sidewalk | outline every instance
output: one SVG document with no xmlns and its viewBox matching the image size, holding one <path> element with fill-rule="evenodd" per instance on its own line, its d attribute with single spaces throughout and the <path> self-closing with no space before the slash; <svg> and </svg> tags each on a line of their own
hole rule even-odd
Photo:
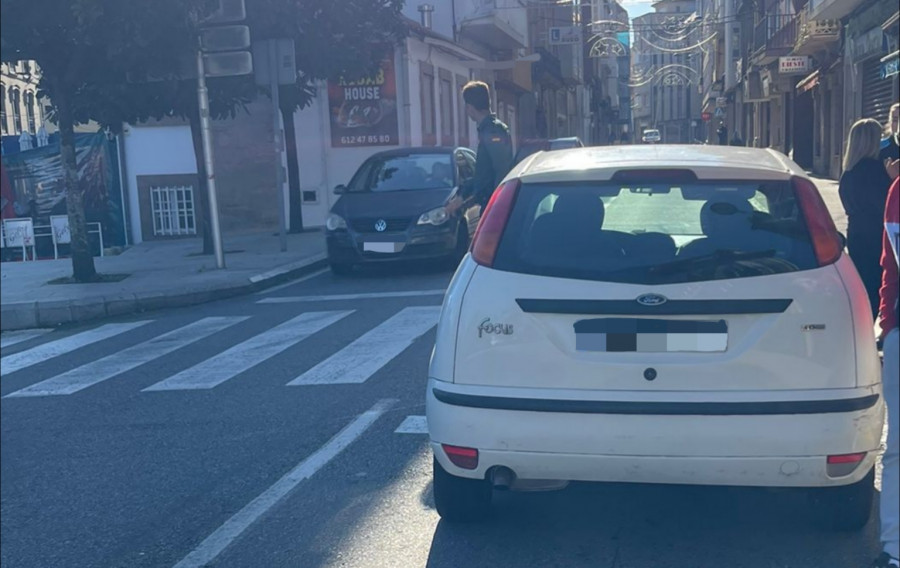
<svg viewBox="0 0 900 568">
<path fill-rule="evenodd" d="M 324 234 L 317 232 L 288 235 L 287 252 L 279 253 L 279 237 L 273 233 L 224 236 L 226 270 L 216 270 L 214 256 L 199 255 L 202 247 L 199 239 L 146 242 L 132 247 L 117 256 L 95 257 L 95 266 L 100 274 L 130 274 L 119 282 L 83 284 L 48 284 L 51 280 L 69 277 L 72 271 L 70 259 L 0 263 L 0 329 L 9 330 L 51 326 L 149 310 L 191 305 L 248 293 L 286 281 L 326 265 Z"/>
</svg>

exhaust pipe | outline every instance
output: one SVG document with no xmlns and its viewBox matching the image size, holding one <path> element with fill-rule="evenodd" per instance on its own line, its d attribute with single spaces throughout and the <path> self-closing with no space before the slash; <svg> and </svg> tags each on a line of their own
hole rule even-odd
<svg viewBox="0 0 900 568">
<path fill-rule="evenodd" d="M 509 490 L 515 480 L 515 473 L 507 467 L 503 466 L 497 466 L 492 469 L 490 478 L 493 488 L 499 490 Z"/>
</svg>

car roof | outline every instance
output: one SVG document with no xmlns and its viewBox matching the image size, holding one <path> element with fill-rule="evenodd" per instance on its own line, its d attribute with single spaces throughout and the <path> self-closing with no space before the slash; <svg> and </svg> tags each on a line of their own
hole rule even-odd
<svg viewBox="0 0 900 568">
<path fill-rule="evenodd" d="M 551 152 L 540 152 L 532 155 L 514 168 L 509 177 L 517 177 L 529 182 L 553 181 L 608 180 L 617 170 L 656 169 L 690 169 L 701 179 L 769 179 L 782 180 L 794 175 L 804 176 L 805 172 L 784 155 L 773 150 L 730 146 L 698 145 L 626 145 L 576 148 Z"/>
</svg>

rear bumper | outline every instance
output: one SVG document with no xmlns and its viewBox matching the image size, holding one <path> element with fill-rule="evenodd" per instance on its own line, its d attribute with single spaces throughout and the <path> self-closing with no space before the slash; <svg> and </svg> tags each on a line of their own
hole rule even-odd
<svg viewBox="0 0 900 568">
<path fill-rule="evenodd" d="M 884 409 L 879 388 L 854 389 L 837 399 L 829 391 L 806 392 L 800 400 L 795 393 L 785 395 L 783 400 L 762 401 L 762 413 L 751 414 L 752 406 L 735 406 L 736 413 L 711 412 L 708 403 L 688 400 L 676 402 L 643 401 L 588 401 L 594 404 L 568 411 L 535 396 L 535 389 L 518 389 L 459 386 L 431 379 L 425 404 L 434 455 L 446 470 L 461 477 L 483 478 L 493 466 L 507 466 L 521 479 L 787 487 L 823 487 L 849 484 L 860 480 L 874 464 L 883 429 Z M 440 443 L 479 449 L 479 464 L 475 470 L 464 470 L 453 465 L 440 447 Z M 829 476 L 826 456 L 866 451 L 867 455 L 855 470 L 839 477 Z M 802 412 L 788 413 L 789 405 L 797 406 Z M 727 404 L 717 403 L 719 409 L 729 408 Z M 822 412 L 812 412 L 817 405 Z"/>
<path fill-rule="evenodd" d="M 327 254 L 330 262 L 340 264 L 353 264 L 372 263 L 439 258 L 449 256 L 457 249 L 457 224 L 447 223 L 447 227 L 433 228 L 416 228 L 403 233 L 368 235 L 348 231 L 330 232 L 326 235 Z M 386 242 L 397 243 L 403 248 L 395 253 L 387 253 L 369 252 L 364 250 L 364 242 Z"/>
</svg>

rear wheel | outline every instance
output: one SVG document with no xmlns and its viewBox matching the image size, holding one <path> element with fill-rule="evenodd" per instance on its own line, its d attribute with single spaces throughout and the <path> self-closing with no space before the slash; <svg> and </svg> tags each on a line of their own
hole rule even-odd
<svg viewBox="0 0 900 568">
<path fill-rule="evenodd" d="M 874 482 L 874 468 L 872 468 L 865 477 L 858 482 L 850 485 L 815 490 L 811 497 L 816 521 L 826 528 L 839 531 L 858 531 L 862 529 L 868 524 L 872 511 L 875 491 Z"/>
<path fill-rule="evenodd" d="M 489 512 L 492 496 L 492 487 L 486 479 L 470 479 L 453 476 L 446 471 L 435 458 L 433 462 L 433 491 L 437 510 L 442 519 L 452 522 L 472 522 L 484 519 Z"/>
</svg>

